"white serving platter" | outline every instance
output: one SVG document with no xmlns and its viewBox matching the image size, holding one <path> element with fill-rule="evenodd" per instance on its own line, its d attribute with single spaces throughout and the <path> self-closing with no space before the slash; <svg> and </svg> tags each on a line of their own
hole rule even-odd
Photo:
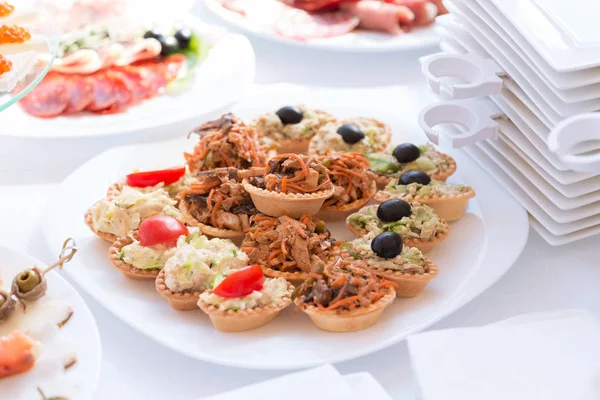
<svg viewBox="0 0 600 400">
<path fill-rule="evenodd" d="M 58 302 L 69 304 L 73 312 L 71 319 L 60 329 L 57 338 L 60 342 L 53 341 L 54 348 L 43 348 L 40 360 L 41 365 L 37 365 L 29 372 L 0 380 L 0 391 L 2 399 L 36 399 L 41 398 L 35 389 L 40 386 L 47 396 L 64 396 L 71 400 L 88 400 L 92 398 L 99 378 L 101 359 L 100 338 L 94 318 L 84 301 L 73 287 L 54 270 L 46 275 L 48 283 L 48 290 L 46 296 L 42 297 L 38 302 Z M 0 262 L 4 289 L 8 289 L 13 277 L 24 270 L 36 266 L 42 269 L 48 265 L 21 252 L 0 246 Z M 64 347 L 63 351 L 75 354 L 77 362 L 62 375 L 57 376 L 51 360 L 43 354 L 60 354 L 60 348 Z M 52 243 L 58 245 L 57 256 L 60 251 L 62 242 L 67 236 L 48 238 Z M 70 268 L 72 264 L 65 264 L 65 269 Z M 73 260 L 81 257 L 77 253 Z"/>
<path fill-rule="evenodd" d="M 207 9 L 229 26 L 234 27 L 246 34 L 254 37 L 271 41 L 286 45 L 313 49 L 351 53 L 384 53 L 411 50 L 421 48 L 433 47 L 439 45 L 439 37 L 432 26 L 417 28 L 406 34 L 396 35 L 358 30 L 338 37 L 301 41 L 284 38 L 265 30 L 260 26 L 251 22 L 242 16 L 223 7 L 215 0 L 205 0 L 204 4 Z"/>
<path fill-rule="evenodd" d="M 144 334 L 177 351 L 202 360 L 232 366 L 261 369 L 292 369 L 352 359 L 384 348 L 403 339 L 409 334 L 424 329 L 453 311 L 485 290 L 509 268 L 523 248 L 527 235 L 528 225 L 526 213 L 509 195 L 491 181 L 488 175 L 459 153 L 459 179 L 474 186 L 479 194 L 470 204 L 467 215 L 450 228 L 459 234 L 452 235 L 429 255 L 439 264 L 441 273 L 430 285 L 423 295 L 414 299 L 397 301 L 377 325 L 365 331 L 341 335 L 321 332 L 303 315 L 294 316 L 290 308 L 271 324 L 258 330 L 236 334 L 223 334 L 213 329 L 205 315 L 198 311 L 184 313 L 175 311 L 156 293 L 152 282 L 135 282 L 127 279 L 109 263 L 106 254 L 108 244 L 95 237 L 85 226 L 82 217 L 87 207 L 103 196 L 108 185 L 133 169 L 181 163 L 181 152 L 192 147 L 194 142 L 174 141 L 113 149 L 89 161 L 64 181 L 55 198 L 50 201 L 43 222 L 44 236 L 49 237 L 67 232 L 77 238 L 85 264 L 74 261 L 68 273 L 85 290 L 110 311 Z M 271 92 L 247 98 L 235 108 L 236 113 L 245 119 L 286 104 L 302 103 L 330 111 L 340 116 L 369 115 L 390 123 L 395 133 L 394 140 L 424 142 L 424 137 L 409 113 L 388 113 L 382 108 L 357 107 L 356 97 L 334 91 L 330 93 L 306 91 Z M 342 240 L 352 238 L 342 222 L 328 224 L 334 236 Z M 485 265 L 486 276 L 480 279 L 479 269 Z"/>
</svg>

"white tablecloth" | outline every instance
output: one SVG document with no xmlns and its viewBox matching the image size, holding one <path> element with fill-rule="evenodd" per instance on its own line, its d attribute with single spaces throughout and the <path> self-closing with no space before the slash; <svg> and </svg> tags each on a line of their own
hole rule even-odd
<svg viewBox="0 0 600 400">
<path fill-rule="evenodd" d="M 107 312 L 94 300 L 82 293 L 96 318 L 101 334 L 104 361 L 96 399 L 133 399 L 160 400 L 174 397 L 186 400 L 217 393 L 280 375 L 283 372 L 270 372 L 235 369 L 202 362 L 174 353 L 140 334 Z M 532 231 L 525 251 L 511 270 L 494 286 L 484 294 L 434 327 L 439 328 L 481 325 L 524 312 L 552 310 L 558 308 L 584 308 L 600 315 L 600 296 L 597 284 L 600 280 L 598 238 L 591 238 L 566 247 L 552 248 Z M 256 83 L 271 83 L 288 82 L 311 85 L 358 87 L 398 84 L 422 84 L 417 58 L 426 52 L 401 53 L 381 56 L 367 55 L 356 56 L 289 49 L 263 41 L 254 41 L 258 62 Z M 40 219 L 46 202 L 64 175 L 64 170 L 50 162 L 44 171 L 14 171 L 0 174 L 0 243 L 27 252 L 40 259 L 50 261 L 55 257 L 49 254 L 40 231 Z M 383 351 L 335 366 L 344 374 L 363 371 L 371 372 L 395 399 L 414 399 L 409 361 L 405 344 L 401 343 Z M 8 169 L 0 159 L 0 172 Z M 0 143 L 0 149 L 8 150 L 7 145 Z M 199 13 L 206 15 L 199 5 Z"/>
</svg>

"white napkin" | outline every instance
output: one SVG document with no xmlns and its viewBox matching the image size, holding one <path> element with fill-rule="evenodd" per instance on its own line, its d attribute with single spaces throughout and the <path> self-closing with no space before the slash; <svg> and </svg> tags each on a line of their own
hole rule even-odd
<svg viewBox="0 0 600 400">
<path fill-rule="evenodd" d="M 600 323 L 595 316 L 585 311 L 559 311 L 524 315 L 482 327 L 442 330 L 423 333 L 407 338 L 413 367 L 423 400 L 530 400 L 534 399 L 553 400 L 600 400 Z"/>
<path fill-rule="evenodd" d="M 228 392 L 204 398 L 200 400 L 229 400 L 250 399 L 273 400 L 304 400 L 308 399 L 321 400 L 341 399 L 350 400 L 366 400 L 358 394 L 363 393 L 370 387 L 380 394 L 383 389 L 374 379 L 365 378 L 353 380 L 352 387 L 332 365 L 325 365 L 320 367 L 282 376 L 268 381 L 258 383 Z M 386 400 L 384 396 L 377 399 Z"/>
</svg>

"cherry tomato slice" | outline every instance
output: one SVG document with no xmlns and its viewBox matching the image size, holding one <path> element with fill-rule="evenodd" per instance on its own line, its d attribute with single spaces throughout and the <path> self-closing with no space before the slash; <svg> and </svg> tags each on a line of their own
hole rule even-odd
<svg viewBox="0 0 600 400">
<path fill-rule="evenodd" d="M 185 173 L 185 167 L 174 167 L 169 169 L 148 171 L 133 173 L 126 176 L 126 182 L 129 186 L 136 187 L 145 187 L 154 186 L 160 183 L 167 185 L 174 183 L 181 179 Z"/>
<path fill-rule="evenodd" d="M 236 298 L 246 296 L 257 290 L 261 290 L 263 286 L 264 278 L 262 270 L 259 265 L 250 265 L 250 266 L 237 270 L 229 275 L 214 289 L 214 293 L 219 296 L 227 298 Z"/>
<path fill-rule="evenodd" d="M 164 244 L 170 247 L 175 247 L 178 238 L 183 235 L 189 235 L 189 232 L 186 226 L 176 219 L 166 215 L 155 215 L 144 220 L 140 225 L 138 231 L 139 240 L 142 246 L 150 246 L 158 244 Z"/>
</svg>

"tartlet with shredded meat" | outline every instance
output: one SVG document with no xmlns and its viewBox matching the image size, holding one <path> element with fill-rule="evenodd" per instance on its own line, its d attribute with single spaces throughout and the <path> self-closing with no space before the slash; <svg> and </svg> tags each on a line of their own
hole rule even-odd
<svg viewBox="0 0 600 400">
<path fill-rule="evenodd" d="M 329 175 L 329 170 L 314 157 L 289 153 L 270 158 L 263 176 L 256 176 L 243 180 L 244 187 L 251 196 L 256 208 L 261 212 L 268 215 L 277 217 L 285 215 L 294 218 L 299 218 L 305 214 L 313 215 L 317 213 L 325 200 L 334 193 L 334 188 Z"/>
<path fill-rule="evenodd" d="M 249 255 L 250 263 L 260 265 L 263 269 L 265 275 L 269 277 L 283 277 L 289 280 L 304 280 L 308 278 L 315 272 L 322 272 L 326 265 L 334 261 L 338 250 L 334 247 L 335 241 L 322 220 L 306 214 L 298 220 L 283 216 L 277 218 L 263 215 L 252 216 L 252 224 L 246 234 L 240 249 Z"/>
<path fill-rule="evenodd" d="M 250 225 L 249 220 L 251 216 L 257 214 L 257 210 L 250 196 L 239 181 L 243 177 L 248 177 L 252 175 L 252 170 L 239 171 L 234 168 L 222 168 L 209 171 L 200 172 L 197 177 L 197 181 L 182 192 L 179 207 L 185 218 L 188 226 L 198 226 L 201 232 L 206 235 L 223 238 L 231 238 L 242 237 Z"/>
<path fill-rule="evenodd" d="M 260 167 L 266 164 L 267 156 L 259 143 L 257 134 L 255 130 L 247 126 L 240 119 L 229 113 L 216 120 L 208 122 L 192 130 L 189 135 L 198 134 L 200 138 L 192 153 L 183 153 L 191 173 L 221 168 L 233 167 L 239 169 L 247 169 L 251 167 Z"/>
<path fill-rule="evenodd" d="M 340 258 L 335 265 L 326 268 L 322 275 L 309 278 L 294 291 L 292 298 L 299 309 L 306 313 L 320 329 L 333 332 L 345 332 L 362 330 L 373 326 L 379 319 L 384 309 L 392 303 L 396 297 L 394 283 L 378 277 L 370 270 L 364 261 L 347 258 Z"/>
<path fill-rule="evenodd" d="M 352 212 L 359 209 L 370 201 L 377 189 L 376 182 L 372 180 L 368 172 L 369 163 L 363 155 L 359 153 L 336 153 L 329 156 L 323 156 L 319 160 L 323 165 L 329 169 L 330 178 L 334 187 L 334 195 L 327 199 L 324 203 L 320 210 L 319 217 L 326 219 L 344 218 Z"/>
</svg>

